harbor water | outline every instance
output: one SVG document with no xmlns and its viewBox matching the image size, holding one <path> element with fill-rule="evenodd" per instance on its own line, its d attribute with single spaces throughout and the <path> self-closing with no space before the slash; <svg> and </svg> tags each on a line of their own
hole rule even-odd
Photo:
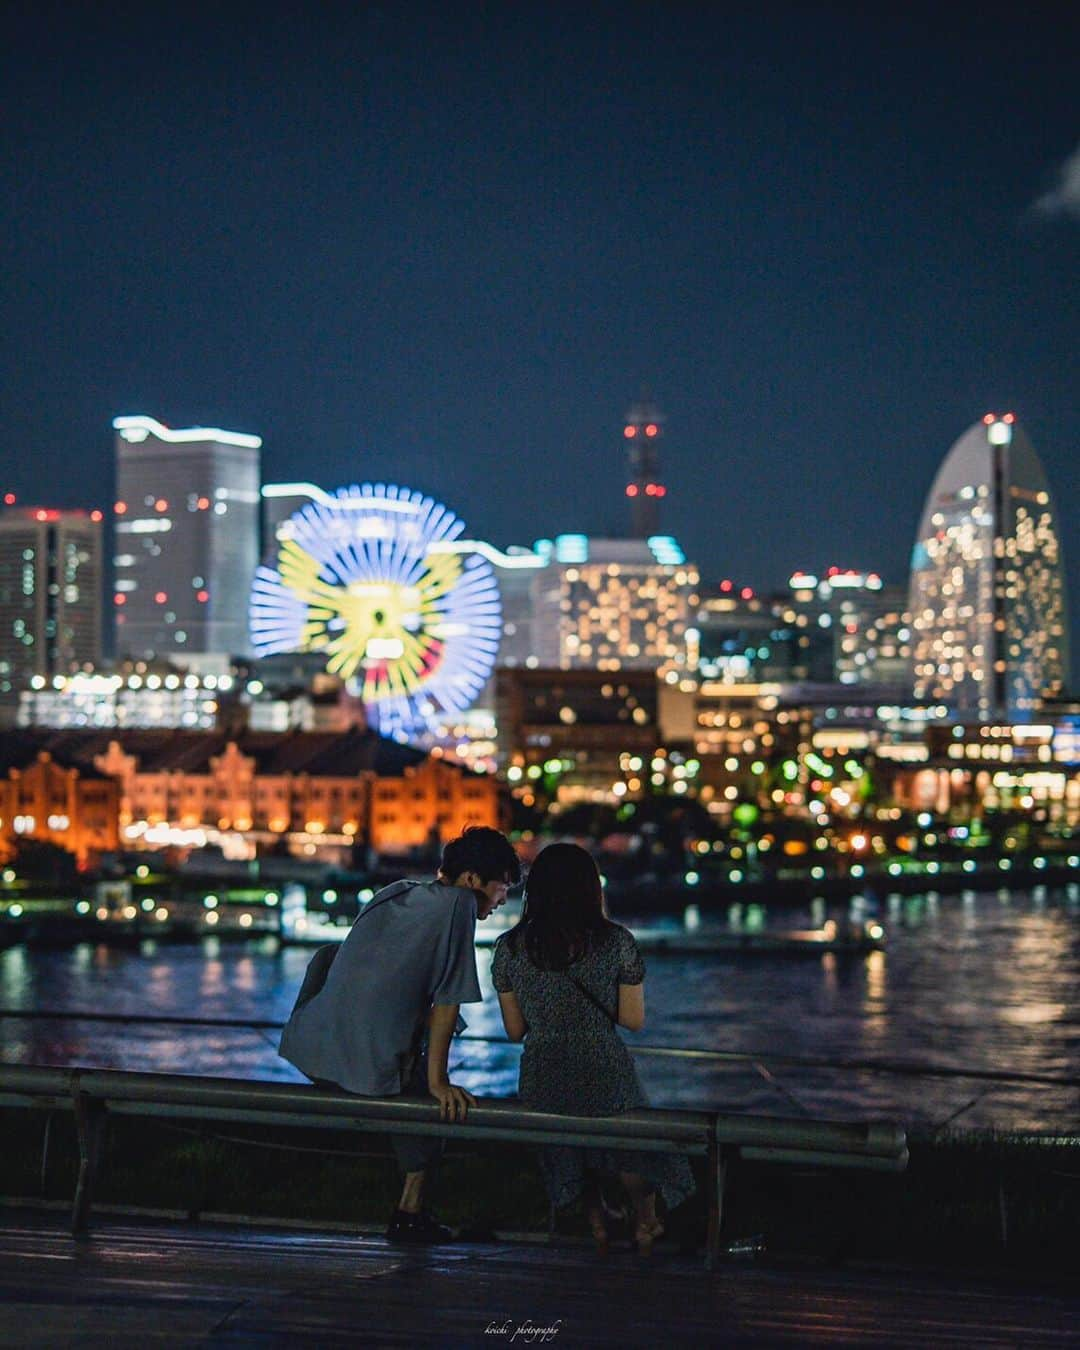
<svg viewBox="0 0 1080 1350">
<path fill-rule="evenodd" d="M 646 1029 L 627 1038 L 654 1105 L 844 1119 L 890 1116 L 909 1126 L 1074 1132 L 1080 1115 L 1080 1095 L 1072 1083 L 1080 1069 L 1080 887 L 948 896 L 884 896 L 872 914 L 885 930 L 886 949 L 852 956 L 650 951 L 647 957 Z M 155 1025 L 154 1016 L 283 1022 L 291 1006 L 312 950 L 263 938 L 231 942 L 211 937 L 188 943 L 145 942 L 132 947 L 85 944 L 50 950 L 17 945 L 0 953 L 0 1061 L 293 1080 L 301 1077 L 276 1055 L 277 1031 L 268 1028 Z M 462 1009 L 470 1026 L 453 1051 L 452 1075 L 479 1095 L 510 1095 L 515 1089 L 520 1048 L 495 1039 L 503 1034 L 489 975 L 490 947 L 479 947 L 478 956 L 485 1002 Z M 36 1019 L 11 1014 L 58 1010 L 119 1015 L 123 1023 Z M 823 915 L 788 911 L 766 917 L 770 928 L 807 927 Z M 656 1054 L 652 1048 L 747 1054 L 746 1060 Z M 632 927 L 656 930 L 657 921 L 623 913 L 612 916 Z"/>
</svg>

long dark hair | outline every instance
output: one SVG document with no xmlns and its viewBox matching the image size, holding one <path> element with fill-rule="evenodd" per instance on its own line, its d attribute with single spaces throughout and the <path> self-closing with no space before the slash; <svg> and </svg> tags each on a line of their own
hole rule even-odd
<svg viewBox="0 0 1080 1350">
<path fill-rule="evenodd" d="M 607 928 L 608 922 L 600 875 L 592 856 L 584 849 L 572 843 L 553 843 L 544 848 L 533 863 L 526 882 L 524 905 L 521 920 L 508 938 L 517 952 L 523 944 L 530 960 L 540 969 L 563 970 L 575 957 L 583 955 Z"/>
</svg>

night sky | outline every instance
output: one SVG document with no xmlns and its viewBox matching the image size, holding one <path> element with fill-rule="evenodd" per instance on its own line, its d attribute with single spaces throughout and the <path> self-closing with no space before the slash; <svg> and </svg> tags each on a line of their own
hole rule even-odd
<svg viewBox="0 0 1080 1350">
<path fill-rule="evenodd" d="M 913 533 L 935 467 L 953 440 L 986 411 L 1016 411 L 1044 459 L 1066 528 L 1074 627 L 1080 625 L 1078 397 L 1080 192 L 1079 30 L 1065 26 L 1066 6 L 770 5 L 223 5 L 223 17 L 185 5 L 6 5 L 1 8 L 3 320 L 0 326 L 1 488 L 48 505 L 102 504 L 111 498 L 112 416 L 135 413 L 262 434 L 265 479 L 310 478 L 329 488 L 370 477 L 423 488 L 456 509 L 474 532 L 505 546 L 562 531 L 619 532 L 624 528 L 622 413 L 645 384 L 667 412 L 665 525 L 709 574 L 764 587 L 783 583 L 792 568 L 851 564 L 904 580 Z"/>
</svg>

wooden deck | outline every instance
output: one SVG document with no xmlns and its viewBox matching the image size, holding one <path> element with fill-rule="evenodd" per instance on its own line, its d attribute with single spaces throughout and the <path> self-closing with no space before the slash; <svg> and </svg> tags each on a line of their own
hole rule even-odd
<svg viewBox="0 0 1080 1350">
<path fill-rule="evenodd" d="M 102 1217 L 90 1237 L 74 1241 L 54 1211 L 0 1212 L 0 1345 L 16 1347 L 161 1346 L 486 1346 L 690 1346 L 799 1345 L 1075 1347 L 1080 1331 L 1080 1299 L 1057 1291 L 986 1279 L 914 1273 L 727 1265 L 709 1277 L 697 1262 L 659 1253 L 647 1263 L 628 1253 L 600 1260 L 585 1249 L 508 1244 L 395 1250 L 379 1238 Z"/>
</svg>

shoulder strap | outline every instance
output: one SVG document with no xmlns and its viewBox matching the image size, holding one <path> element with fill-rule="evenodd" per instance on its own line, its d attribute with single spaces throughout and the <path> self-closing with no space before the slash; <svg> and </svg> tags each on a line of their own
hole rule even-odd
<svg viewBox="0 0 1080 1350">
<path fill-rule="evenodd" d="M 587 989 L 566 970 L 558 973 L 564 974 L 569 981 L 592 1005 L 598 1009 L 611 1021 L 613 1025 L 617 1025 L 616 1020 L 608 1009 Z"/>
<path fill-rule="evenodd" d="M 309 963 L 292 1011 L 295 1014 L 321 992 L 326 982 L 332 964 L 339 949 L 338 944 L 326 944 L 316 950 Z"/>
</svg>

